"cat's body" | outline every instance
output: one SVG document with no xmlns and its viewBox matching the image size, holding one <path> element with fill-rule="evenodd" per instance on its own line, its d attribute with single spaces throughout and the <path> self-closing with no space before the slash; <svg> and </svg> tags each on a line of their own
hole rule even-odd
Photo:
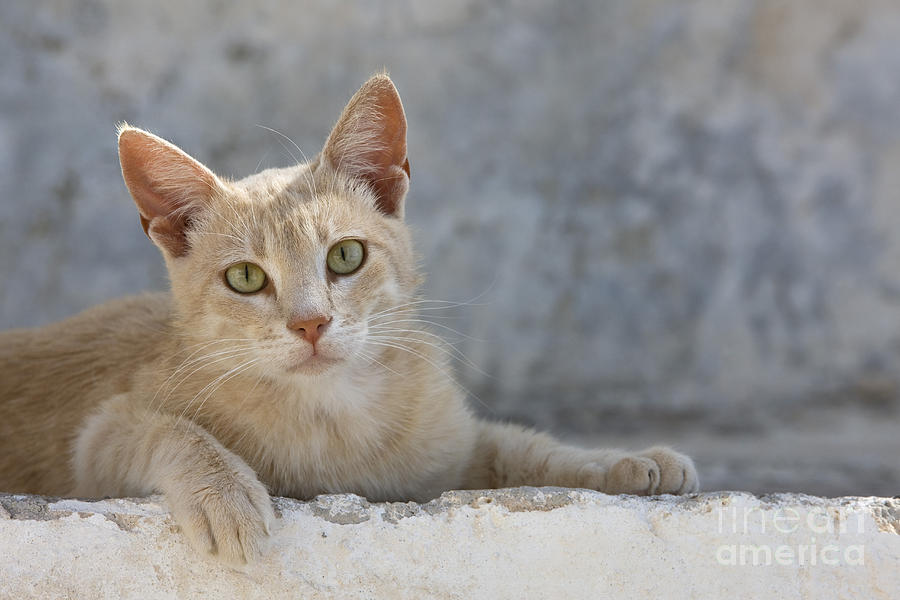
<svg viewBox="0 0 900 600">
<path fill-rule="evenodd" d="M 125 180 L 139 209 L 145 231 L 164 253 L 172 285 L 172 294 L 153 294 L 111 302 L 51 326 L 0 333 L 0 490 L 58 495 L 140 495 L 162 491 L 180 525 L 196 545 L 234 563 L 259 554 L 273 517 L 268 493 L 307 498 L 326 492 L 354 492 L 374 500 L 425 500 L 447 489 L 537 485 L 585 487 L 613 493 L 683 493 L 697 490 L 697 477 L 690 459 L 662 447 L 636 453 L 566 447 L 545 434 L 475 419 L 450 376 L 446 350 L 418 316 L 417 275 L 412 238 L 402 220 L 409 170 L 406 154 L 406 122 L 397 92 L 387 76 L 375 76 L 352 99 L 320 154 L 309 164 L 266 171 L 235 182 L 223 181 L 172 145 L 139 129 L 120 129 L 120 156 Z"/>
<path fill-rule="evenodd" d="M 389 378 L 384 366 L 358 363 L 343 373 L 322 376 L 309 385 L 295 388 L 259 378 L 256 373 L 230 378 L 209 395 L 203 388 L 231 369 L 213 363 L 206 369 L 196 369 L 211 361 L 194 362 L 198 356 L 175 334 L 173 305 L 169 294 L 147 294 L 106 303 L 64 321 L 40 329 L 0 332 L 0 363 L 19 376 L 0 378 L 0 398 L 5 399 L 0 427 L 0 469 L 2 489 L 59 496 L 99 494 L 88 486 L 77 486 L 69 459 L 77 435 L 92 415 L 118 403 L 113 400 L 136 390 L 154 391 L 139 400 L 148 413 L 184 414 L 245 460 L 273 494 L 307 499 L 321 493 L 353 492 L 375 500 L 427 500 L 448 489 L 463 487 L 462 470 L 475 442 L 475 432 L 459 393 L 446 377 L 423 360 L 408 360 L 406 351 L 388 347 L 378 362 L 405 371 L 403 378 Z M 141 485 L 124 486 L 111 483 L 106 493 L 138 496 L 151 490 Z M 440 353 L 426 343 L 409 347 L 435 363 L 444 362 Z M 69 435 L 48 437 L 48 432 L 65 432 Z M 97 443 L 106 443 L 110 438 L 99 434 Z M 201 355 L 222 352 L 218 347 Z"/>
</svg>

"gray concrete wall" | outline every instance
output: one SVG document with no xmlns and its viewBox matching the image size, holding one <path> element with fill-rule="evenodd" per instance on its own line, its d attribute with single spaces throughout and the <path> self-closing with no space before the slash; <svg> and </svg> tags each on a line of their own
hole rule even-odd
<svg viewBox="0 0 900 600">
<path fill-rule="evenodd" d="M 124 119 L 172 139 L 220 173 L 239 177 L 263 167 L 290 164 L 290 148 L 259 124 L 282 131 L 313 155 L 350 94 L 374 70 L 389 68 L 408 109 L 412 180 L 408 219 L 418 231 L 432 298 L 477 303 L 450 311 L 452 326 L 479 339 L 461 338 L 459 347 L 490 376 L 463 367 L 464 381 L 495 414 L 562 428 L 589 428 L 605 411 L 624 406 L 680 411 L 712 408 L 740 413 L 765 404 L 816 401 L 820 393 L 875 389 L 879 398 L 896 399 L 900 325 L 900 5 L 889 0 L 705 0 L 670 2 L 645 0 L 370 2 L 149 2 L 38 0 L 0 3 L 0 327 L 31 326 L 58 319 L 110 297 L 166 285 L 161 259 L 143 234 L 117 168 L 114 125 Z"/>
</svg>

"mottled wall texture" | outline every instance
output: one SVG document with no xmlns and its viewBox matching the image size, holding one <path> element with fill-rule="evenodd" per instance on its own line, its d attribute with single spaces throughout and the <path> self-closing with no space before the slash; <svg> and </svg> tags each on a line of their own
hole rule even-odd
<svg viewBox="0 0 900 600">
<path fill-rule="evenodd" d="M 900 5 L 892 0 L 595 0 L 296 2 L 37 0 L 0 3 L 0 327 L 32 326 L 59 319 L 107 298 L 166 286 L 163 262 L 142 231 L 120 176 L 115 151 L 115 123 L 123 119 L 173 140 L 221 174 L 240 177 L 263 167 L 289 165 L 298 151 L 262 126 L 281 130 L 310 155 L 316 153 L 344 103 L 369 74 L 387 67 L 400 90 L 408 110 L 412 185 L 407 216 L 417 233 L 431 298 L 472 303 L 435 313 L 466 336 L 447 334 L 482 371 L 460 366 L 463 381 L 493 413 L 562 428 L 581 426 L 620 408 L 648 407 L 667 413 L 711 408 L 733 411 L 818 402 L 827 394 L 894 396 L 900 362 Z"/>
</svg>

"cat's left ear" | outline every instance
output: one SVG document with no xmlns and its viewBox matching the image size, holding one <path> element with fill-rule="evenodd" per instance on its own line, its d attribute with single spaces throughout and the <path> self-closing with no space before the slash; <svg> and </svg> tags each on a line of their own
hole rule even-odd
<svg viewBox="0 0 900 600">
<path fill-rule="evenodd" d="M 390 78 L 385 74 L 378 74 L 369 79 L 352 98 L 347 105 L 325 144 L 322 155 L 330 167 L 367 182 L 376 195 L 377 206 L 383 213 L 403 218 L 404 200 L 409 187 L 409 162 L 407 156 L 406 132 L 407 124 L 402 104 L 398 92 Z"/>
<path fill-rule="evenodd" d="M 161 138 L 140 129 L 123 124 L 118 129 L 118 147 L 123 178 L 138 208 L 142 225 L 147 236 L 165 252 L 175 257 L 185 256 L 189 249 L 187 234 L 193 218 L 197 217 L 216 197 L 224 192 L 224 186 L 219 178 L 207 168 L 174 145 Z"/>
</svg>

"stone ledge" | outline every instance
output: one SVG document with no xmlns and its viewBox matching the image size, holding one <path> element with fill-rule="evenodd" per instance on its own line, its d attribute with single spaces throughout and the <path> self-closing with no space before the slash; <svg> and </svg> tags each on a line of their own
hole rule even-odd
<svg viewBox="0 0 900 600">
<path fill-rule="evenodd" d="M 279 520 L 268 556 L 239 573 L 197 556 L 184 542 L 160 497 L 90 501 L 0 494 L 0 598 L 334 598 L 740 598 L 890 598 L 900 590 L 900 499 L 850 497 L 829 499 L 793 494 L 763 496 L 726 492 L 686 497 L 638 498 L 556 488 L 521 488 L 504 490 L 448 492 L 430 503 L 371 503 L 354 495 L 323 496 L 309 502 L 275 498 Z"/>
</svg>

